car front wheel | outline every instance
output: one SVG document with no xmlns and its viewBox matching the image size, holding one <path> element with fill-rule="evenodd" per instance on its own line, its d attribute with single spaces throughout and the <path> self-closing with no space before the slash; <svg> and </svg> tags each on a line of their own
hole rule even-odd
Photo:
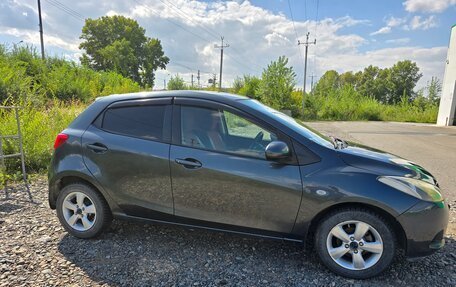
<svg viewBox="0 0 456 287">
<path fill-rule="evenodd" d="M 108 205 L 102 196 L 98 192 L 88 185 L 81 183 L 75 183 L 65 186 L 61 191 L 57 200 L 57 215 L 64 228 L 72 235 L 79 238 L 92 238 L 97 236 L 103 232 L 110 224 L 112 216 Z"/>
<path fill-rule="evenodd" d="M 385 219 L 373 212 L 367 210 L 357 209 L 348 209 L 332 212 L 322 219 L 316 233 L 315 240 L 315 246 L 318 254 L 324 265 L 334 272 L 342 276 L 358 279 L 364 279 L 377 275 L 382 272 L 390 266 L 394 258 L 396 249 L 396 243 L 393 231 Z"/>
</svg>

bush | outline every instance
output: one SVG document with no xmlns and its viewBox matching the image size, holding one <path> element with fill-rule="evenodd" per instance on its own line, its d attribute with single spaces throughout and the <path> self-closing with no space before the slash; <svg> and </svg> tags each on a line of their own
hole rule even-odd
<svg viewBox="0 0 456 287">
<path fill-rule="evenodd" d="M 307 94 L 304 99 L 305 105 L 304 114 L 301 107 L 298 111 L 300 117 L 305 120 L 342 120 L 349 121 L 362 120 L 385 121 L 418 122 L 432 123 L 436 121 L 438 112 L 438 104 L 433 100 L 423 97 L 417 97 L 412 101 L 403 98 L 402 101 L 394 105 L 383 104 L 371 97 L 362 95 L 358 92 L 350 85 L 345 85 L 341 88 L 337 89 L 331 89 L 323 95 Z M 298 98 L 303 98 L 293 94 L 296 103 Z"/>
<path fill-rule="evenodd" d="M 85 108 L 85 105 L 78 103 L 66 103 L 56 100 L 48 104 L 47 108 L 36 109 L 33 105 L 29 104 L 20 109 L 19 112 L 21 123 L 21 130 L 23 138 L 23 146 L 25 153 L 26 166 L 29 172 L 44 172 L 47 168 L 52 154 L 54 141 L 57 134 L 67 127 L 72 120 Z M 0 119 L 2 124 L 0 126 L 0 134 L 5 135 L 17 134 L 17 128 L 15 114 L 14 110 L 0 110 Z M 19 146 L 16 139 L 9 139 L 3 141 L 4 154 L 19 153 Z M 20 169 L 20 158 L 10 158 L 5 160 L 8 173 L 12 174 Z"/>
<path fill-rule="evenodd" d="M 0 103 L 9 104 L 18 102 L 27 103 L 31 102 L 38 106 L 46 104 L 47 101 L 57 99 L 68 101 L 90 102 L 97 97 L 117 93 L 135 92 L 140 90 L 139 85 L 133 81 L 113 72 L 97 72 L 69 61 L 55 57 L 48 57 L 44 62 L 32 47 L 22 47 L 9 50 L 0 45 Z"/>
</svg>

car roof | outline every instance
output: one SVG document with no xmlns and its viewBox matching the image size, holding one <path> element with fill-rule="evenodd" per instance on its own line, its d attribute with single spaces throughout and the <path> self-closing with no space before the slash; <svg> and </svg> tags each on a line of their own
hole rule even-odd
<svg viewBox="0 0 456 287">
<path fill-rule="evenodd" d="M 185 90 L 173 90 L 169 91 L 151 91 L 134 93 L 120 94 L 115 94 L 107 96 L 97 98 L 96 101 L 111 103 L 112 102 L 126 100 L 142 99 L 164 97 L 191 98 L 206 99 L 213 100 L 226 103 L 234 101 L 244 100 L 249 98 L 243 96 L 222 92 L 207 91 Z"/>
</svg>

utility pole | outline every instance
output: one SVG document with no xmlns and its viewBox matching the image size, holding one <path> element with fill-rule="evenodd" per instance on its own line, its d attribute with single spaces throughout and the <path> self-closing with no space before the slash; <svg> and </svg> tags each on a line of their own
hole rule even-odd
<svg viewBox="0 0 456 287">
<path fill-rule="evenodd" d="M 217 77 L 217 76 L 214 72 L 213 77 L 214 78 L 209 79 L 209 80 L 208 82 L 213 85 L 211 86 L 214 88 L 216 87 Z"/>
<path fill-rule="evenodd" d="M 45 57 L 44 48 L 43 31 L 43 28 L 41 12 L 41 1 L 39 0 L 37 0 L 38 5 L 39 23 L 40 40 L 41 44 L 41 52 L 42 58 L 44 61 Z"/>
<path fill-rule="evenodd" d="M 194 76 L 192 72 L 191 77 L 191 86 L 193 89 L 194 83 Z"/>
<path fill-rule="evenodd" d="M 306 87 L 307 67 L 307 62 L 308 46 L 311 44 L 316 44 L 316 40 L 315 38 L 313 42 L 309 42 L 309 37 L 310 33 L 309 31 L 306 35 L 306 42 L 303 43 L 298 40 L 298 45 L 305 45 L 305 58 L 304 75 L 303 94 L 303 98 L 302 103 L 303 109 L 304 111 L 304 100 Z"/>
<path fill-rule="evenodd" d="M 198 84 L 198 89 L 200 89 L 201 88 L 200 83 L 200 70 L 198 70 L 197 78 Z"/>
<path fill-rule="evenodd" d="M 314 79 L 315 75 L 311 74 L 313 75 L 309 76 L 311 79 L 311 93 L 313 91 L 313 87 Z"/>
<path fill-rule="evenodd" d="M 224 38 L 222 35 L 221 40 L 221 46 L 214 45 L 215 48 L 220 48 L 221 50 L 220 67 L 219 85 L 219 91 L 223 90 L 222 89 L 222 77 L 223 59 L 223 54 L 224 48 L 230 47 L 229 46 L 229 44 L 225 44 L 224 46 Z"/>
</svg>

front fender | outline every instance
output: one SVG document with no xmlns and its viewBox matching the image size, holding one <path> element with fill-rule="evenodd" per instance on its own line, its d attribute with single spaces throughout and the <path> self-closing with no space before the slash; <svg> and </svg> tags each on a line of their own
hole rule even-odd
<svg viewBox="0 0 456 287">
<path fill-rule="evenodd" d="M 416 204 L 419 200 L 417 198 L 401 192 L 382 183 L 377 180 L 378 175 L 368 171 L 348 166 L 341 166 L 323 170 L 315 174 L 305 175 L 305 170 L 302 171 L 303 189 L 303 197 L 293 231 L 293 234 L 299 236 L 305 236 L 313 219 L 322 212 L 330 210 L 333 207 L 349 203 L 354 205 L 358 204 L 372 206 L 382 210 L 396 218 Z"/>
</svg>

